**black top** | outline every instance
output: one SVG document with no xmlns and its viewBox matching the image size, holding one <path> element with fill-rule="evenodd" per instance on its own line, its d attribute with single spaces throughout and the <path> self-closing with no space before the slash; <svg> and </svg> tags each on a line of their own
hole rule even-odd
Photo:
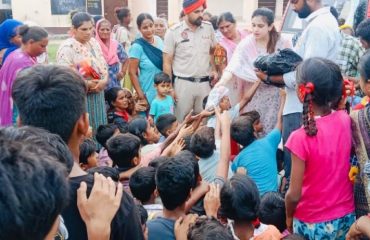
<svg viewBox="0 0 370 240">
<path fill-rule="evenodd" d="M 131 239 L 136 240 L 144 240 L 138 210 L 132 198 L 128 193 L 124 192 L 121 202 L 121 205 L 111 224 L 111 235 L 110 239 L 115 240 L 127 240 Z M 76 177 L 69 179 L 70 187 L 70 202 L 67 208 L 62 213 L 65 223 L 69 233 L 69 240 L 88 240 L 86 227 L 79 213 L 77 205 L 77 189 L 79 188 L 82 181 L 86 182 L 87 186 L 87 195 L 89 195 L 93 185 L 94 179 L 93 175 L 90 174 L 82 176 Z"/>
</svg>

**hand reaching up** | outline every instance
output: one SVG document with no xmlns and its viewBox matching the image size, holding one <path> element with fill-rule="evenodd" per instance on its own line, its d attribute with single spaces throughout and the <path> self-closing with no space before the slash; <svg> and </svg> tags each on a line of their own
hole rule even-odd
<svg viewBox="0 0 370 240">
<path fill-rule="evenodd" d="M 187 240 L 187 235 L 189 228 L 191 224 L 195 223 L 196 219 L 197 219 L 198 215 L 194 214 L 188 214 L 188 215 L 184 217 L 180 217 L 176 222 L 175 225 L 175 234 L 176 240 Z"/>
<path fill-rule="evenodd" d="M 218 210 L 221 205 L 220 200 L 220 186 L 217 184 L 212 184 L 211 183 L 209 192 L 206 195 L 204 199 L 204 208 L 207 216 L 210 217 L 215 217 L 217 220 L 217 214 Z"/>
</svg>

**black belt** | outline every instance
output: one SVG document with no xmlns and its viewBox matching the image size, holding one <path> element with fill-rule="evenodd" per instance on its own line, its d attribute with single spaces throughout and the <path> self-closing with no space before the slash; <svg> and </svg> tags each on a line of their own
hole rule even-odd
<svg viewBox="0 0 370 240">
<path fill-rule="evenodd" d="M 187 81 L 199 83 L 204 82 L 208 82 L 209 80 L 209 76 L 203 77 L 181 77 L 177 76 L 178 79 L 186 80 Z"/>
</svg>

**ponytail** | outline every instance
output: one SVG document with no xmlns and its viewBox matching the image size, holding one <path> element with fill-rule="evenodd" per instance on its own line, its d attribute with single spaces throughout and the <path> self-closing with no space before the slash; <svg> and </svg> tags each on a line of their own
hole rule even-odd
<svg viewBox="0 0 370 240">
<path fill-rule="evenodd" d="M 316 136 L 317 132 L 316 121 L 315 123 L 314 113 L 312 108 L 312 104 L 313 94 L 311 93 L 307 93 L 304 98 L 303 107 L 303 123 L 304 129 L 305 131 L 308 136 Z"/>
<path fill-rule="evenodd" d="M 280 35 L 277 31 L 274 25 L 269 33 L 269 40 L 267 46 L 267 52 L 270 54 L 274 53 L 276 49 L 277 42 L 278 42 L 280 38 Z"/>
</svg>

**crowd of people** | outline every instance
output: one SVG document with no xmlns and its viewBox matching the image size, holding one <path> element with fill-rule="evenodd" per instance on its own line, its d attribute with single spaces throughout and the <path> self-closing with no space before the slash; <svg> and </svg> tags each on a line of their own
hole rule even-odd
<svg viewBox="0 0 370 240">
<path fill-rule="evenodd" d="M 258 8 L 252 13 L 250 30 L 239 28 L 233 13 L 227 12 L 215 17 L 206 11 L 206 0 L 184 0 L 179 22 L 169 27 L 164 15 L 156 18 L 144 12 L 136 16 L 136 27 L 131 24 L 132 17 L 129 8 L 116 8 L 116 24 L 100 16 L 93 17 L 84 11 L 71 14 L 70 36 L 59 45 L 55 63 L 47 63 L 48 32 L 42 27 L 28 25 L 16 20 L 6 20 L 0 26 L 0 185 L 0 239 L 82 239 L 99 240 L 112 239 L 185 240 L 218 239 L 222 240 L 327 239 L 353 239 L 370 237 L 370 99 L 370 20 L 363 20 L 355 29 L 338 18 L 338 9 L 326 5 L 320 0 L 290 0 L 291 7 L 306 23 L 305 29 L 290 40 L 275 29 L 274 14 L 269 8 Z M 291 69 L 271 74 L 271 68 L 281 63 L 265 61 L 267 71 L 256 67 L 256 62 L 281 54 L 286 48 L 300 59 Z M 282 65 L 290 61 L 283 58 Z"/>
</svg>

